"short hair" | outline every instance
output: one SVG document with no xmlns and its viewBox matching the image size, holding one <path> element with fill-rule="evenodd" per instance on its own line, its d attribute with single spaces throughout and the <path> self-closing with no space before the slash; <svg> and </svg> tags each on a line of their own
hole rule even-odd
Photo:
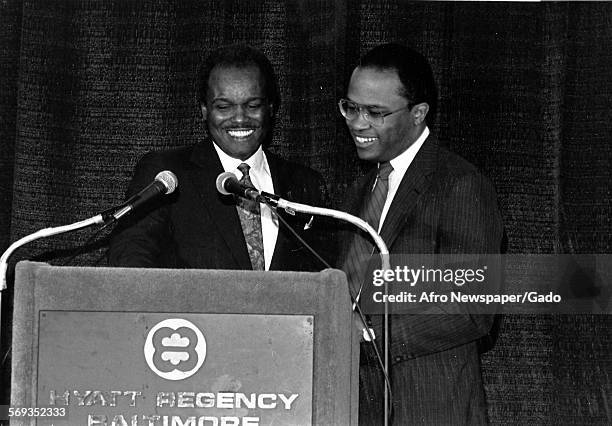
<svg viewBox="0 0 612 426">
<path fill-rule="evenodd" d="M 358 66 L 363 68 L 370 67 L 381 70 L 392 70 L 396 71 L 404 89 L 400 95 L 405 97 L 412 106 L 420 103 L 425 102 L 429 105 L 429 111 L 427 115 L 434 119 L 437 108 L 437 90 L 432 70 L 427 60 L 423 55 L 412 49 L 397 43 L 388 43 L 377 46 L 365 54 L 360 60 Z"/>
<path fill-rule="evenodd" d="M 273 110 L 277 109 L 280 102 L 280 97 L 278 87 L 274 70 L 272 65 L 264 53 L 257 49 L 246 45 L 228 45 L 217 48 L 209 54 L 199 66 L 197 74 L 197 100 L 200 105 L 206 102 L 209 78 L 212 71 L 215 67 L 225 67 L 246 68 L 254 66 L 260 70 L 264 79 L 266 97 L 273 105 Z"/>
</svg>

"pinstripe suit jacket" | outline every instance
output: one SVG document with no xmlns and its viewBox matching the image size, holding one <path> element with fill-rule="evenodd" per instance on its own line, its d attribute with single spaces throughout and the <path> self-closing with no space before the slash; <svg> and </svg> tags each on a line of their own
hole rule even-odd
<svg viewBox="0 0 612 426">
<path fill-rule="evenodd" d="M 489 333 L 493 320 L 493 316 L 466 315 L 390 315 L 390 344 L 391 376 L 394 406 L 393 425 L 424 424 L 486 424 L 486 408 L 481 376 L 477 340 Z M 394 198 L 380 233 L 392 253 L 432 254 L 445 253 L 498 253 L 501 247 L 503 229 L 495 192 L 489 181 L 468 162 L 440 146 L 435 137 L 429 136 L 405 174 Z M 383 382 L 377 366 L 372 362 L 371 347 L 362 343 L 362 358 L 360 376 L 360 424 L 368 425 L 381 424 Z M 367 190 L 373 185 L 376 169 L 352 186 L 347 197 L 346 211 L 359 215 Z M 349 243 L 344 243 L 340 262 L 347 252 Z M 381 323 L 380 318 L 374 318 L 374 323 Z"/>
</svg>

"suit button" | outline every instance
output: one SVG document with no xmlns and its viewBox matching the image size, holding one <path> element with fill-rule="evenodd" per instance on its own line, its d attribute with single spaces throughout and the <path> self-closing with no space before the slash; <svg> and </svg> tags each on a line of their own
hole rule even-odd
<svg viewBox="0 0 612 426">
<path fill-rule="evenodd" d="M 395 356 L 395 361 L 398 362 L 402 361 L 402 357 L 401 356 L 397 356 L 396 358 Z"/>
</svg>

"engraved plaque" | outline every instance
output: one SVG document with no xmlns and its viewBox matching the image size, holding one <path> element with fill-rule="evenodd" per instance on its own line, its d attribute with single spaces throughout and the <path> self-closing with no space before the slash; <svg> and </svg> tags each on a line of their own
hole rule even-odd
<svg viewBox="0 0 612 426">
<path fill-rule="evenodd" d="M 305 315 L 206 314 L 54 311 L 40 311 L 39 326 L 37 401 L 39 405 L 68 406 L 69 419 L 53 421 L 55 425 L 205 425 L 306 425 L 312 423 L 313 335 L 313 317 Z"/>
</svg>

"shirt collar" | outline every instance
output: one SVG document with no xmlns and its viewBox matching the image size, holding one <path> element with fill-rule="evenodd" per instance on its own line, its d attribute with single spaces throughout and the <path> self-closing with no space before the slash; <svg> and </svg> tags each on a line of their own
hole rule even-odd
<svg viewBox="0 0 612 426">
<path fill-rule="evenodd" d="M 429 136 L 430 132 L 427 125 L 424 130 L 414 143 L 403 152 L 390 161 L 390 162 L 393 167 L 393 171 L 396 172 L 397 171 L 399 175 L 403 176 L 410 165 L 416 156 L 419 150 L 427 138 Z"/>
<path fill-rule="evenodd" d="M 254 172 L 261 172 L 267 170 L 265 155 L 261 145 L 258 148 L 250 157 L 245 160 L 241 160 L 230 156 L 226 153 L 213 141 L 213 145 L 222 164 L 224 171 L 228 171 L 236 173 L 238 166 L 243 163 L 247 163 Z"/>
</svg>

